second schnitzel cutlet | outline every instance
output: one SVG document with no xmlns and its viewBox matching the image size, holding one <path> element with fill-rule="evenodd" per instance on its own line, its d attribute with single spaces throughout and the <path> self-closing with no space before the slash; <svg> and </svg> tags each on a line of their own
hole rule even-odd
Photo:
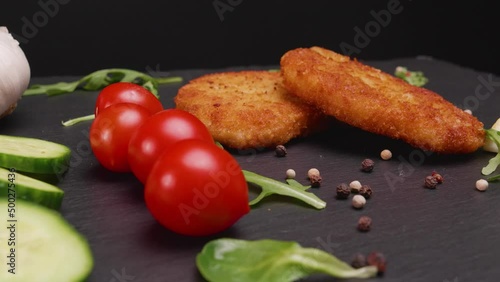
<svg viewBox="0 0 500 282">
<path fill-rule="evenodd" d="M 299 99 L 290 95 L 283 86 L 280 74 L 276 72 L 262 71 L 240 71 L 236 72 L 223 72 L 204 75 L 191 81 L 187 84 L 180 88 L 174 100 L 177 108 L 190 112 L 202 121 L 208 128 L 215 140 L 231 148 L 240 149 L 271 147 L 286 143 L 296 137 L 304 136 L 320 127 L 326 117 L 317 109 L 304 103 Z"/>
<path fill-rule="evenodd" d="M 396 77 L 332 51 L 318 47 L 293 49 L 284 54 L 281 59 L 281 68 L 284 84 L 289 93 L 320 109 L 326 114 L 348 124 L 370 132 L 402 140 L 415 147 L 435 152 L 452 154 L 473 152 L 483 145 L 485 137 L 482 123 L 475 117 L 463 111 L 433 91 L 412 85 Z"/>
</svg>

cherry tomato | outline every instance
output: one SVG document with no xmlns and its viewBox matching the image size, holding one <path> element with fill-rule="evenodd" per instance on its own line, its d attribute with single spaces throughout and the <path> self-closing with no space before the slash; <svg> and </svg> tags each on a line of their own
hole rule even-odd
<svg viewBox="0 0 500 282">
<path fill-rule="evenodd" d="M 159 99 L 147 89 L 139 85 L 128 82 L 118 82 L 109 85 L 102 89 L 97 98 L 95 108 L 95 116 L 101 113 L 105 108 L 118 103 L 129 103 L 141 105 L 149 110 L 153 114 L 164 109 Z"/>
<path fill-rule="evenodd" d="M 131 135 L 151 114 L 149 110 L 139 105 L 126 103 L 119 103 L 110 106 L 105 109 L 96 117 L 91 126 L 90 131 L 90 142 L 92 150 L 99 163 L 109 170 L 117 172 L 130 172 L 130 168 L 127 157 L 128 145 Z"/>
<path fill-rule="evenodd" d="M 151 116 L 146 123 L 140 126 L 138 130 L 131 137 L 128 150 L 128 160 L 132 171 L 137 178 L 144 184 L 155 162 L 161 153 L 180 140 L 189 139 L 199 139 L 213 143 L 213 139 L 207 128 L 198 118 L 186 111 L 175 109 L 168 109 L 159 112 Z"/>
<path fill-rule="evenodd" d="M 209 142 L 196 139 L 191 139 L 178 142 L 160 156 L 154 166 L 147 180 L 145 187 L 145 201 L 148 209 L 157 221 L 165 227 L 177 233 L 192 236 L 206 236 L 220 232 L 228 228 L 250 211 L 247 184 L 238 162 L 226 151 Z"/>
</svg>

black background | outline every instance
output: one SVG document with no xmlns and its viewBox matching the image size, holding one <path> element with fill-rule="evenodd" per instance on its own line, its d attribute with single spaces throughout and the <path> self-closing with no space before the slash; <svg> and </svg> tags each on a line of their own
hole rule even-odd
<svg viewBox="0 0 500 282">
<path fill-rule="evenodd" d="M 355 47 L 356 27 L 362 30 L 375 20 L 372 12 L 387 10 L 388 3 L 396 1 L 260 1 L 238 0 L 171 1 L 147 0 L 140 1 L 54 0 L 34 1 L 4 1 L 0 9 L 0 25 L 5 25 L 16 35 L 31 64 L 33 76 L 66 75 L 82 75 L 98 69 L 116 67 L 129 68 L 147 72 L 183 69 L 278 64 L 280 56 L 289 49 L 319 45 L 345 54 L 340 44 L 349 44 Z M 428 1 L 399 0 L 401 13 L 393 14 L 387 24 L 374 31 L 367 44 L 351 55 L 361 60 L 378 60 L 425 55 L 482 71 L 500 73 L 497 37 L 499 27 L 494 7 L 487 1 L 468 1 L 464 4 L 455 1 L 444 4 Z M 228 5 L 229 9 L 217 12 L 214 2 L 222 9 L 222 5 Z"/>
</svg>

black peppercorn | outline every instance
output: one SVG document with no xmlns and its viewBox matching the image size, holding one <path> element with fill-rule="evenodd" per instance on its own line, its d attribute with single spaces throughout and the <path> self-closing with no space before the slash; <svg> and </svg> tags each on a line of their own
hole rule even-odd
<svg viewBox="0 0 500 282">
<path fill-rule="evenodd" d="M 276 156 L 278 157 L 282 157 L 286 156 L 287 152 L 286 148 L 284 147 L 286 146 L 281 145 L 277 145 L 275 149 Z"/>
<path fill-rule="evenodd" d="M 354 268 L 361 268 L 367 266 L 367 261 L 365 255 L 358 253 L 353 258 L 352 263 L 351 261 L 351 266 Z"/>
<path fill-rule="evenodd" d="M 362 186 L 359 191 L 359 194 L 363 196 L 367 199 L 369 199 L 370 198 L 372 194 L 372 190 L 370 186 L 368 185 L 362 185 Z"/>
<path fill-rule="evenodd" d="M 439 184 L 443 183 L 444 182 L 444 178 L 438 173 L 434 171 L 432 174 L 432 175 L 436 180 L 438 183 Z"/>
<path fill-rule="evenodd" d="M 431 189 L 435 189 L 438 183 L 438 182 L 434 176 L 431 175 L 426 177 L 424 183 L 425 187 Z"/>
<path fill-rule="evenodd" d="M 368 232 L 371 228 L 372 219 L 370 217 L 366 216 L 361 216 L 358 221 L 358 230 L 364 232 Z"/>
<path fill-rule="evenodd" d="M 371 252 L 367 257 L 367 264 L 371 266 L 376 266 L 378 271 L 378 274 L 381 274 L 385 272 L 386 268 L 386 261 L 385 257 L 382 253 L 378 252 Z"/>
<path fill-rule="evenodd" d="M 315 175 L 311 175 L 311 177 L 309 179 L 312 187 L 319 187 L 321 183 L 322 179 L 323 178 L 319 175 L 313 174 Z"/>
<path fill-rule="evenodd" d="M 337 199 L 346 199 L 349 197 L 350 193 L 350 187 L 345 183 L 341 183 L 336 187 Z"/>
<path fill-rule="evenodd" d="M 370 159 L 364 159 L 361 164 L 361 170 L 365 172 L 371 172 L 373 170 L 374 166 L 374 161 Z"/>
</svg>

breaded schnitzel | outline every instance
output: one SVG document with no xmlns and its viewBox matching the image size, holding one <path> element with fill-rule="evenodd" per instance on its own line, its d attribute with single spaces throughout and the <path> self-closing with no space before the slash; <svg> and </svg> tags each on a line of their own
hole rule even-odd
<svg viewBox="0 0 500 282">
<path fill-rule="evenodd" d="M 263 147 L 270 147 L 286 143 L 293 138 L 307 134 L 318 125 L 325 116 L 317 109 L 304 103 L 297 98 L 289 95 L 283 86 L 280 74 L 276 72 L 262 71 L 241 71 L 237 72 L 226 72 L 210 74 L 197 78 L 180 88 L 174 100 L 177 108 L 188 111 L 200 119 L 209 129 L 215 140 L 229 147 L 240 149 Z"/>
<path fill-rule="evenodd" d="M 363 64 L 348 57 L 320 47 L 294 49 L 284 54 L 281 59 L 281 70 L 284 84 L 289 92 L 320 109 L 326 114 L 348 124 L 370 132 L 402 140 L 413 146 L 426 150 L 442 153 L 468 153 L 476 150 L 483 145 L 485 135 L 482 124 L 478 119 L 458 108 L 436 93 L 429 90 L 411 85 L 402 80 L 375 68 Z"/>
</svg>

